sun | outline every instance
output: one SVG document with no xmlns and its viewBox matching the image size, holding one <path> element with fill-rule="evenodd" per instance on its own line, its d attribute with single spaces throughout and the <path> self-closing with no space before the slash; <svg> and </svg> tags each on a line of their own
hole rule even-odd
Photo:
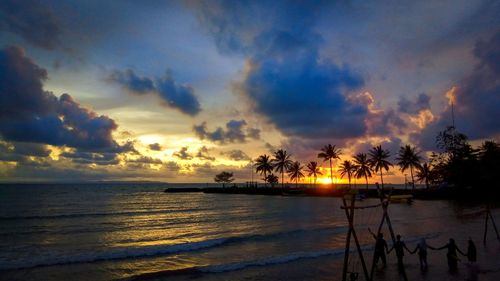
<svg viewBox="0 0 500 281">
<path fill-rule="evenodd" d="M 323 178 L 318 178 L 318 182 L 322 184 L 330 184 L 332 183 L 331 178 L 325 177 Z"/>
</svg>

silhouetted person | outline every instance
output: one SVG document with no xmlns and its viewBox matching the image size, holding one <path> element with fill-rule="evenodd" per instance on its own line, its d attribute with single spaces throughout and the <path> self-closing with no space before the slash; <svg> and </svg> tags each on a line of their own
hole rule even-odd
<svg viewBox="0 0 500 281">
<path fill-rule="evenodd" d="M 477 252 L 476 247 L 474 243 L 470 237 L 468 241 L 468 246 L 467 253 L 466 255 L 469 262 L 471 263 L 475 263 L 477 260 Z"/>
<path fill-rule="evenodd" d="M 384 268 L 386 267 L 386 251 L 388 251 L 388 247 L 382 233 L 379 233 L 377 237 L 372 231 L 369 227 L 368 230 L 376 241 L 375 246 L 374 257 L 374 261 L 375 267 L 377 264 L 379 259 L 381 259 L 383 264 Z"/>
<path fill-rule="evenodd" d="M 457 251 L 463 255 L 465 255 L 456 245 L 454 238 L 450 238 L 449 242 L 445 245 L 436 249 L 437 250 L 447 249 L 448 250 L 447 255 L 447 259 L 448 263 L 449 271 L 453 273 L 457 272 L 458 268 L 458 263 L 459 259 L 457 255 Z"/>
<path fill-rule="evenodd" d="M 407 247 L 403 241 L 401 241 L 401 235 L 398 234 L 396 237 L 396 241 L 393 246 L 388 252 L 389 253 L 394 249 L 396 253 L 398 264 L 398 268 L 401 273 L 404 273 L 404 266 L 403 262 L 404 252 L 405 248 L 410 254 L 411 252 Z"/>
<path fill-rule="evenodd" d="M 417 245 L 414 251 L 410 252 L 413 254 L 418 251 L 419 259 L 421 270 L 427 269 L 428 266 L 427 261 L 427 250 L 428 248 L 435 249 L 427 244 L 425 238 L 422 238 L 418 244 Z"/>
</svg>

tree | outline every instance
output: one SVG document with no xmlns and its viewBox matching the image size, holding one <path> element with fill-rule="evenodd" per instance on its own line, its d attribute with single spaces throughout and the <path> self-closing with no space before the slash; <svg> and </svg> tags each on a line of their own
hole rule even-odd
<svg viewBox="0 0 500 281">
<path fill-rule="evenodd" d="M 330 173 L 331 183 L 333 187 L 333 177 L 332 160 L 336 159 L 340 159 L 341 151 L 340 149 L 337 149 L 335 145 L 328 144 L 323 147 L 317 157 L 321 158 L 325 161 L 329 161 L 330 169 Z"/>
<path fill-rule="evenodd" d="M 384 170 L 388 171 L 390 166 L 394 166 L 387 160 L 390 156 L 390 152 L 387 150 L 382 149 L 381 145 L 374 147 L 369 151 L 370 160 L 369 158 L 369 163 L 372 169 L 376 172 L 380 172 L 381 182 L 382 188 L 384 188 L 383 175 L 383 170 Z"/>
<path fill-rule="evenodd" d="M 222 182 L 223 184 L 223 188 L 225 187 L 225 183 L 231 183 L 233 180 L 234 182 L 233 173 L 229 172 L 226 172 L 224 171 L 219 174 L 218 174 L 214 177 L 214 181 L 218 183 Z"/>
<path fill-rule="evenodd" d="M 263 176 L 264 181 L 266 184 L 267 180 L 267 174 L 272 172 L 273 167 L 272 166 L 269 155 L 263 154 L 265 155 L 260 155 L 255 161 L 256 172 Z"/>
<path fill-rule="evenodd" d="M 292 181 L 295 180 L 296 184 L 296 187 L 298 187 L 298 180 L 299 180 L 304 177 L 304 173 L 303 175 L 302 171 L 304 167 L 297 161 L 296 161 L 292 163 L 288 169 L 287 172 L 289 176 Z"/>
<path fill-rule="evenodd" d="M 306 166 L 306 172 L 308 172 L 308 177 L 313 176 L 314 178 L 314 185 L 316 185 L 317 177 L 319 175 L 323 175 L 318 166 L 318 163 L 314 161 L 310 161 Z"/>
<path fill-rule="evenodd" d="M 355 174 L 354 174 L 356 178 L 360 178 L 364 177 L 366 182 L 366 188 L 368 188 L 368 177 L 372 177 L 372 170 L 369 163 L 367 156 L 367 154 L 363 153 L 358 153 L 358 154 L 353 157 L 353 158 L 356 168 Z"/>
<path fill-rule="evenodd" d="M 275 171 L 280 172 L 282 176 L 282 187 L 283 189 L 284 181 L 284 174 L 291 166 L 293 162 L 290 158 L 292 156 L 285 151 L 286 150 L 280 149 L 274 153 L 274 157 L 271 161 L 273 167 Z"/>
<path fill-rule="evenodd" d="M 437 148 L 441 150 L 437 159 L 439 162 L 434 166 L 436 171 L 440 173 L 440 177 L 443 183 L 447 185 L 463 189 L 477 185 L 481 167 L 478 164 L 478 150 L 473 148 L 467 141 L 467 136 L 457 131 L 455 127 L 451 126 L 438 134 L 436 141 Z"/>
<path fill-rule="evenodd" d="M 275 175 L 274 174 L 271 174 L 267 175 L 267 176 L 265 180 L 267 181 L 267 182 L 271 184 L 271 187 L 273 187 L 279 182 L 279 178 Z"/>
<path fill-rule="evenodd" d="M 452 158 L 456 156 L 457 152 L 461 150 L 463 147 L 468 145 L 467 138 L 468 137 L 456 130 L 455 126 L 449 126 L 443 131 L 438 133 L 438 135 L 436 138 L 436 142 L 437 148 L 442 150 Z"/>
<path fill-rule="evenodd" d="M 347 175 L 349 184 L 349 188 L 351 188 L 351 179 L 355 172 L 356 172 L 357 166 L 352 163 L 351 161 L 347 160 L 345 160 L 340 166 L 340 175 L 342 179 L 345 175 Z"/>
<path fill-rule="evenodd" d="M 499 144 L 494 141 L 485 141 L 481 146 L 479 150 L 479 155 L 478 159 L 479 161 L 479 180 L 480 184 L 486 188 L 492 188 L 496 186 L 498 172 L 500 171 L 500 148 Z"/>
<path fill-rule="evenodd" d="M 422 159 L 419 155 L 419 152 L 417 152 L 415 147 L 413 147 L 410 145 L 405 145 L 404 147 L 400 147 L 399 154 L 398 152 L 398 157 L 395 159 L 399 162 L 397 163 L 399 166 L 401 171 L 403 172 L 409 168 L 410 170 L 411 177 L 412 181 L 412 188 L 415 189 L 415 186 L 413 173 L 413 169 L 418 168 L 420 167 L 420 163 Z"/>
<path fill-rule="evenodd" d="M 430 164 L 426 163 L 424 163 L 424 164 L 417 167 L 416 177 L 419 182 L 425 182 L 427 190 L 429 188 L 430 184 L 434 179 L 434 174 Z"/>
</svg>

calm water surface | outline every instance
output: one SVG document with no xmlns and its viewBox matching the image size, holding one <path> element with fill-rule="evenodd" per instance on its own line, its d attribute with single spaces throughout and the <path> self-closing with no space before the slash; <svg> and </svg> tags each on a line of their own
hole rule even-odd
<svg viewBox="0 0 500 281">
<path fill-rule="evenodd" d="M 63 185 L 0 185 L 0 280 L 115 280 L 119 279 L 180 280 L 202 279 L 208 280 L 339 280 L 346 230 L 345 214 L 340 208 L 341 201 L 335 198 L 229 195 L 194 193 L 164 193 L 165 185 L 145 184 L 67 184 Z M 443 201 L 418 201 L 411 205 L 391 204 L 390 213 L 396 232 L 401 233 L 411 247 L 422 237 L 428 238 L 429 243 L 440 247 L 451 235 L 465 248 L 467 237 L 471 236 L 479 243 L 482 239 L 484 217 L 477 213 L 480 209 L 476 206 L 465 206 Z M 356 217 L 359 238 L 367 251 L 372 247 L 372 241 L 367 232 L 368 227 L 376 228 L 382 213 L 378 208 L 360 212 Z M 491 257 L 498 254 L 495 249 L 480 251 L 479 256 Z M 349 268 L 359 268 L 359 258 L 355 254 Z M 418 266 L 418 260 L 412 259 L 408 265 L 410 269 Z M 483 275 L 493 278 L 496 268 L 489 265 L 492 273 Z M 374 204 L 377 200 L 365 200 L 362 204 Z M 434 260 L 442 259 L 442 255 L 435 254 Z M 493 215 L 500 217 L 496 208 Z"/>
</svg>

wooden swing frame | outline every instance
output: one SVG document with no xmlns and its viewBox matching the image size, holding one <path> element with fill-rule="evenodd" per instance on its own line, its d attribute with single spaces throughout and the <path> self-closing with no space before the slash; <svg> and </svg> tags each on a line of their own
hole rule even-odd
<svg viewBox="0 0 500 281">
<path fill-rule="evenodd" d="M 483 240 L 483 243 L 486 244 L 486 241 L 488 229 L 488 222 L 490 219 L 492 224 L 498 240 L 500 243 L 500 236 L 494 219 L 491 213 L 490 206 L 488 205 L 486 206 L 485 225 Z"/>
<path fill-rule="evenodd" d="M 386 221 L 394 244 L 396 240 L 390 219 L 388 213 L 388 207 L 392 191 L 389 194 L 387 199 L 385 199 L 382 190 L 378 189 L 380 203 L 378 204 L 366 206 L 355 206 L 355 194 L 350 194 L 350 198 L 346 195 L 341 199 L 343 204 L 340 208 L 344 210 L 349 224 L 346 240 L 344 258 L 342 281 L 347 281 L 348 273 L 348 265 L 350 249 L 351 237 L 353 238 L 358 252 L 366 281 L 371 281 L 373 278 L 373 274 L 375 266 L 374 262 L 375 258 L 374 254 L 370 273 L 368 270 L 363 254 L 354 226 L 354 211 L 357 209 L 363 209 L 374 208 L 382 206 L 383 212 L 382 218 L 377 230 L 377 237 Z M 350 199 L 350 206 L 346 201 Z"/>
</svg>

